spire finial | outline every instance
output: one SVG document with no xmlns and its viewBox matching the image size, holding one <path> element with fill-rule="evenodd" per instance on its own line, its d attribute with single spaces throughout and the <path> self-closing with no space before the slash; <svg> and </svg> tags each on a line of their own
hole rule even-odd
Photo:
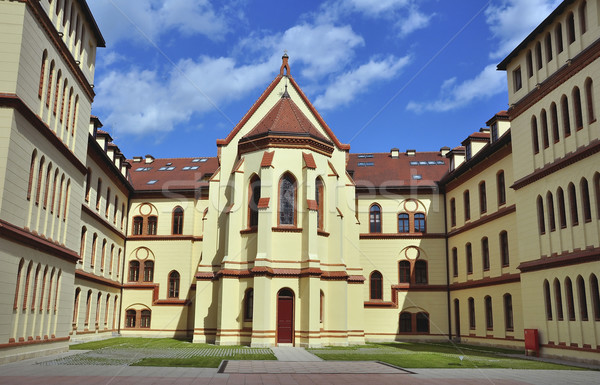
<svg viewBox="0 0 600 385">
<path fill-rule="evenodd" d="M 287 81 L 285 85 L 284 93 L 283 93 L 281 98 L 283 99 L 285 98 L 289 99 L 290 97 L 290 96 L 287 90 Z"/>
<path fill-rule="evenodd" d="M 288 62 L 289 57 L 287 53 L 287 50 L 284 50 L 284 54 L 282 57 L 282 64 L 280 68 L 280 76 L 286 76 L 290 77 L 290 68 Z"/>
</svg>

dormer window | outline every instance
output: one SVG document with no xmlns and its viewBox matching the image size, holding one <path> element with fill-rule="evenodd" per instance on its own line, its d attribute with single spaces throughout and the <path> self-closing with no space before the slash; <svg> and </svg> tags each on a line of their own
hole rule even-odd
<svg viewBox="0 0 600 385">
<path fill-rule="evenodd" d="M 494 142 L 498 140 L 498 125 L 497 123 L 493 123 L 491 127 L 491 141 Z"/>
<path fill-rule="evenodd" d="M 466 159 L 467 161 L 471 159 L 472 154 L 471 147 L 471 143 L 468 143 L 465 147 L 466 155 Z"/>
</svg>

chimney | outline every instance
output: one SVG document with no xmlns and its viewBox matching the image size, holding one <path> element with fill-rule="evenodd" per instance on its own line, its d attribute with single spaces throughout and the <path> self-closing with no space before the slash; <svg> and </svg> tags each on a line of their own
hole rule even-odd
<svg viewBox="0 0 600 385">
<path fill-rule="evenodd" d="M 399 149 L 397 148 L 392 148 L 390 151 L 391 158 L 395 159 L 399 158 Z"/>
<path fill-rule="evenodd" d="M 149 155 L 145 155 L 145 163 L 148 164 L 153 163 L 153 162 L 155 158 L 151 155 L 147 154 Z"/>
<path fill-rule="evenodd" d="M 409 156 L 415 156 L 416 154 L 416 150 L 412 149 L 407 149 L 406 151 L 406 155 Z"/>
<path fill-rule="evenodd" d="M 443 157 L 447 156 L 446 155 L 450 150 L 450 148 L 446 146 L 445 146 L 441 148 L 440 149 L 440 155 Z"/>
</svg>

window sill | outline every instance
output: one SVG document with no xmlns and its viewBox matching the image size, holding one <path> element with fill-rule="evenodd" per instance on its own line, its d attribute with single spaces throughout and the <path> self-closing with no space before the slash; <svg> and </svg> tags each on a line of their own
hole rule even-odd
<svg viewBox="0 0 600 385">
<path fill-rule="evenodd" d="M 329 237 L 330 233 L 327 232 L 319 229 L 318 228 L 317 233 L 320 236 L 326 237 Z"/>
<path fill-rule="evenodd" d="M 250 234 L 257 233 L 258 231 L 257 227 L 251 227 L 253 228 L 249 228 L 241 230 L 240 229 L 240 234 Z"/>
<path fill-rule="evenodd" d="M 292 226 L 287 227 L 283 226 L 279 226 L 275 227 L 272 227 L 272 231 L 275 232 L 284 232 L 301 233 L 303 230 L 304 229 Z"/>
</svg>

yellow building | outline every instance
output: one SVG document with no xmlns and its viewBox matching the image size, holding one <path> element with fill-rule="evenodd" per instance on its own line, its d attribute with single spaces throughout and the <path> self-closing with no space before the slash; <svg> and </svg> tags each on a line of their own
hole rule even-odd
<svg viewBox="0 0 600 385">
<path fill-rule="evenodd" d="M 495 114 L 484 128 L 466 138 L 458 147 L 429 152 L 392 149 L 386 153 L 351 154 L 349 145 L 341 143 L 293 79 L 286 54 L 278 74 L 226 138 L 217 140 L 217 157 L 157 158 L 147 155 L 126 159 L 96 116 L 90 118 L 95 50 L 105 44 L 85 1 L 27 1 L 0 1 L 0 32 L 12 40 L 0 43 L 3 76 L 0 80 L 0 122 L 2 126 L 0 165 L 0 287 L 0 363 L 67 349 L 70 342 L 114 335 L 155 337 L 172 336 L 218 344 L 318 346 L 360 344 L 370 341 L 442 341 L 450 339 L 469 343 L 523 348 L 530 329 L 538 330 L 542 355 L 597 362 L 600 343 L 600 228 L 599 126 L 595 119 L 600 29 L 598 2 L 565 1 L 498 66 L 508 74 L 510 109 Z"/>
</svg>

